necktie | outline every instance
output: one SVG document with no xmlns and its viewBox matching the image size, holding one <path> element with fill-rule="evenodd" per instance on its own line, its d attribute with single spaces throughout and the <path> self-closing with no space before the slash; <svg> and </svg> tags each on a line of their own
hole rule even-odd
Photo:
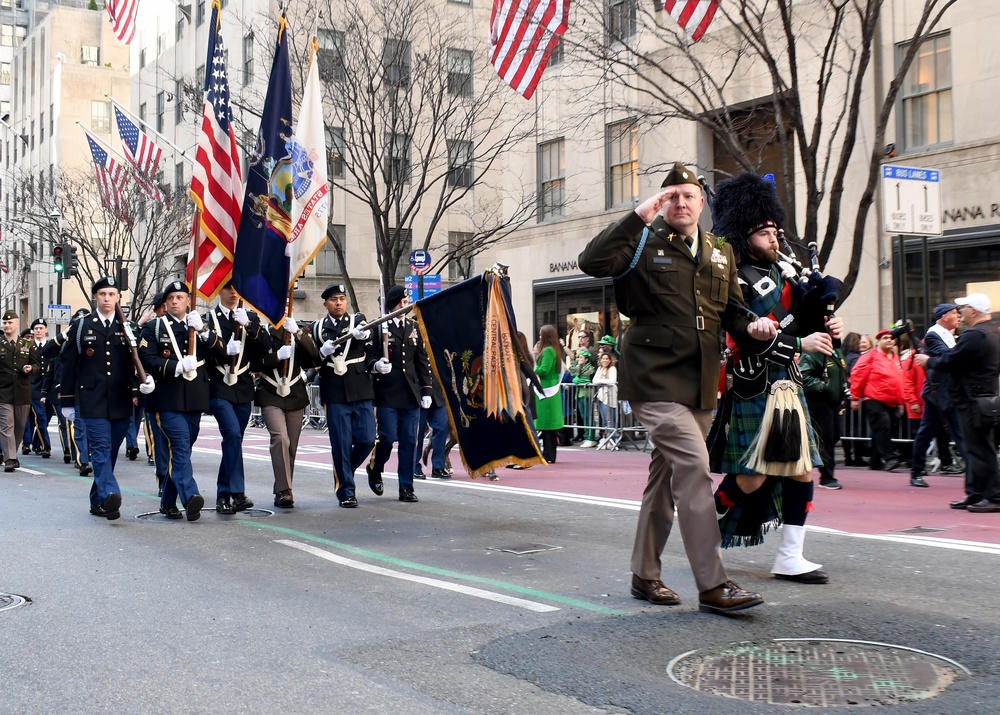
<svg viewBox="0 0 1000 715">
<path fill-rule="evenodd" d="M 684 241 L 688 248 L 690 249 L 693 247 L 694 241 L 694 237 L 692 236 L 685 236 Z"/>
</svg>

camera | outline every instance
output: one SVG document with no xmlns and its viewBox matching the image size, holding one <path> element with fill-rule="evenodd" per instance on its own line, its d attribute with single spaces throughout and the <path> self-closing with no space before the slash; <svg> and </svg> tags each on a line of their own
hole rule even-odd
<svg viewBox="0 0 1000 715">
<path fill-rule="evenodd" d="M 904 321 L 896 321 L 902 323 L 890 329 L 890 335 L 894 340 L 898 340 L 902 335 L 914 332 L 914 326 L 911 320 L 908 319 Z"/>
</svg>

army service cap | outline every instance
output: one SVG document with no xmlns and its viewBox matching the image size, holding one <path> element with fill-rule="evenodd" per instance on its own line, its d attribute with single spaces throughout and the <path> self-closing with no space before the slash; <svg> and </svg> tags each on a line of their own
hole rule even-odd
<svg viewBox="0 0 1000 715">
<path fill-rule="evenodd" d="M 679 162 L 676 162 L 666 176 L 661 185 L 661 189 L 669 186 L 687 184 L 692 184 L 700 187 L 696 173 Z"/>
<path fill-rule="evenodd" d="M 94 283 L 92 287 L 92 296 L 96 294 L 99 290 L 106 288 L 111 288 L 118 289 L 117 280 L 111 276 L 104 276 Z"/>
<path fill-rule="evenodd" d="M 18 314 L 14 311 L 9 309 L 3 313 L 2 320 L 6 321 L 10 320 L 14 320 L 19 318 Z"/>
</svg>

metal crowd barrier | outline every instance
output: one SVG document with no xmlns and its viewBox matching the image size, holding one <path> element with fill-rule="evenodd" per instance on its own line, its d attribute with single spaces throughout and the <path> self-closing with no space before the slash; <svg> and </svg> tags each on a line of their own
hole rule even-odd
<svg viewBox="0 0 1000 715">
<path fill-rule="evenodd" d="M 604 385 L 561 383 L 561 392 L 565 429 L 581 434 L 585 444 L 593 441 L 598 449 L 616 450 L 625 449 L 647 450 L 651 447 L 646 431 L 636 419 L 628 402 L 618 398 L 617 385 Z"/>
<path fill-rule="evenodd" d="M 307 384 L 307 392 L 309 399 L 309 404 L 306 408 L 303 415 L 303 426 L 322 431 L 327 430 L 327 421 L 325 411 L 320 398 L 319 385 Z M 260 407 L 255 402 L 251 408 L 251 414 L 248 427 L 264 428 L 265 424 L 262 418 Z"/>
</svg>

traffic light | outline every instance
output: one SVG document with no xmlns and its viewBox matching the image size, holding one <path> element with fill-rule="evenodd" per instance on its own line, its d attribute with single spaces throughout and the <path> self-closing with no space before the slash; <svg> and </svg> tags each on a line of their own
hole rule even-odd
<svg viewBox="0 0 1000 715">
<path fill-rule="evenodd" d="M 64 247 L 60 243 L 52 246 L 53 268 L 57 274 L 61 274 L 65 271 L 64 256 Z"/>
<path fill-rule="evenodd" d="M 77 248 L 74 246 L 68 246 L 68 253 L 66 254 L 65 267 L 65 275 L 68 277 L 73 277 L 78 275 L 78 267 Z"/>
</svg>

